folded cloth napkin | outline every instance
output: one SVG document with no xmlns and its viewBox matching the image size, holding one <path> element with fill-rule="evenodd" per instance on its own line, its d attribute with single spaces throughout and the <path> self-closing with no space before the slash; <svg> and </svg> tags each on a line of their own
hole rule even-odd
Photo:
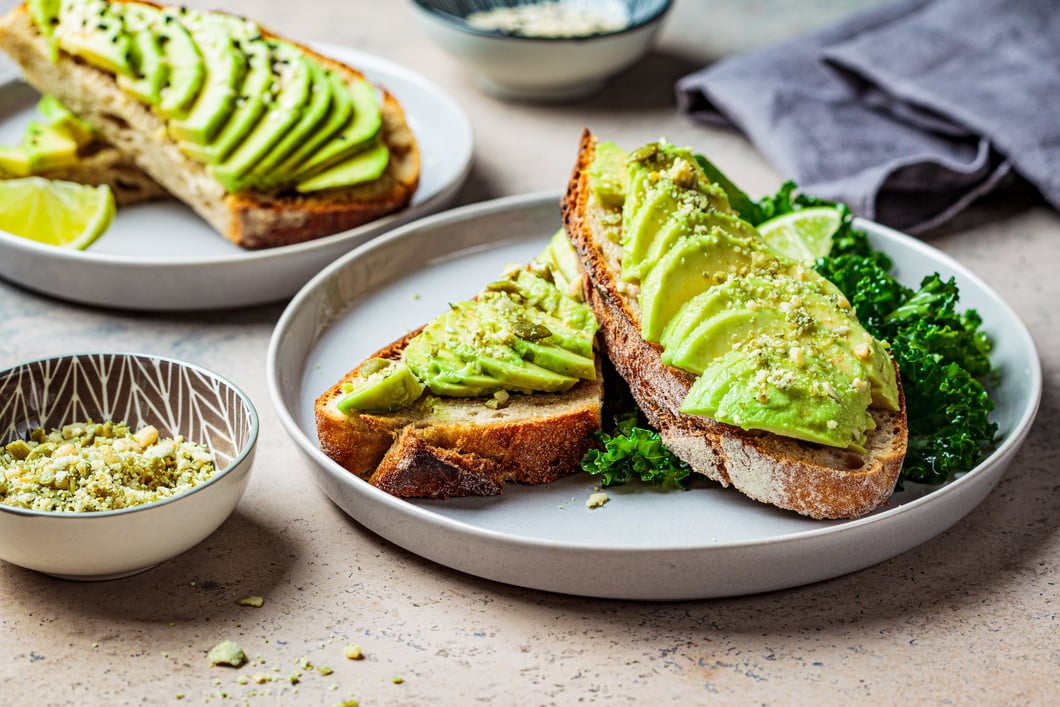
<svg viewBox="0 0 1060 707">
<path fill-rule="evenodd" d="M 747 135 L 781 173 L 796 180 L 803 192 L 847 202 L 857 214 L 912 232 L 922 232 L 943 223 L 979 197 L 1005 184 L 1033 185 L 1047 201 L 1060 210 L 1060 8 L 1051 0 L 909 0 L 871 10 L 833 26 L 760 51 L 730 57 L 680 79 L 676 88 L 679 108 L 700 121 L 732 124 Z"/>
</svg>

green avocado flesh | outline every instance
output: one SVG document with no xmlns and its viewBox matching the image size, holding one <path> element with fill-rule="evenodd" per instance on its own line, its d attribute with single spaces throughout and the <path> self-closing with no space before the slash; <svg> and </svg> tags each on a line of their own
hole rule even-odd
<svg viewBox="0 0 1060 707">
<path fill-rule="evenodd" d="M 589 307 L 578 298 L 570 296 L 556 284 L 557 268 L 550 264 L 566 257 L 561 250 L 570 248 L 569 242 L 555 238 L 544 252 L 528 267 L 509 269 L 472 299 L 451 304 L 449 310 L 426 325 L 404 348 L 400 361 L 365 363 L 338 403 L 338 408 L 349 415 L 357 411 L 391 411 L 414 403 L 420 396 L 416 389 L 438 396 L 484 397 L 488 406 L 502 406 L 509 393 L 562 393 L 583 379 L 592 381 L 597 376 L 593 345 L 597 323 Z"/>
<path fill-rule="evenodd" d="M 898 409 L 896 373 L 884 346 L 868 334 L 856 319 L 851 307 L 836 287 L 808 267 L 773 254 L 755 229 L 729 206 L 728 190 L 710 180 L 692 152 L 660 141 L 623 156 L 610 144 L 588 172 L 594 197 L 602 207 L 622 212 L 622 279 L 637 285 L 643 339 L 660 344 L 663 362 L 697 375 L 681 407 L 681 412 L 708 417 L 746 429 L 761 430 L 834 447 L 862 450 L 866 432 L 875 427 L 869 408 Z"/>
<path fill-rule="evenodd" d="M 44 120 L 31 120 L 26 124 L 20 145 L 0 146 L 0 178 L 24 177 L 46 173 L 51 170 L 76 164 L 81 158 L 81 150 L 94 141 L 94 133 L 91 127 L 75 115 L 53 96 L 45 95 L 38 102 L 37 111 Z"/>
<path fill-rule="evenodd" d="M 168 134 L 186 156 L 203 163 L 227 191 L 280 192 L 290 190 L 307 193 L 353 186 L 381 178 L 389 164 L 389 150 L 380 138 L 382 119 L 377 89 L 363 79 L 346 79 L 292 43 L 264 36 L 256 23 L 228 14 L 101 0 L 28 0 L 29 15 L 56 55 L 62 51 L 113 75 L 119 87 L 165 120 Z"/>
</svg>

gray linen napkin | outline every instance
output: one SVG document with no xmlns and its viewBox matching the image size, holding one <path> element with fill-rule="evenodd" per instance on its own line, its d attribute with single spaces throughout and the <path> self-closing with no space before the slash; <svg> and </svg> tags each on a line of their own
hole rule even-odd
<svg viewBox="0 0 1060 707">
<path fill-rule="evenodd" d="M 979 197 L 1007 183 L 1031 184 L 1055 207 L 1060 209 L 1060 6 L 1051 0 L 909 0 L 869 11 L 834 26 L 757 52 L 733 56 L 680 79 L 676 85 L 679 108 L 700 121 L 731 124 L 743 131 L 783 175 L 794 178 L 805 192 L 847 202 L 857 214 L 912 232 L 922 232 L 943 223 Z"/>
</svg>

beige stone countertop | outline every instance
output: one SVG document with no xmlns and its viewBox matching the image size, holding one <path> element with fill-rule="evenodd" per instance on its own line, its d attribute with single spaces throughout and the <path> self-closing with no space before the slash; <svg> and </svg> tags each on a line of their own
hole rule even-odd
<svg viewBox="0 0 1060 707">
<path fill-rule="evenodd" d="M 314 485 L 304 460 L 281 426 L 267 393 L 265 351 L 283 304 L 211 313 L 163 314 L 106 311 L 42 297 L 0 280 L 0 369 L 31 358 L 95 349 L 142 350 L 193 361 L 232 379 L 252 397 L 262 418 L 255 473 L 240 506 L 221 529 L 197 547 L 136 577 L 97 583 L 66 582 L 0 562 L 0 704 L 339 704 L 354 697 L 361 705 L 742 704 L 1056 704 L 1060 691 L 1058 432 L 1060 428 L 1060 277 L 1060 216 L 1034 204 L 1013 213 L 985 205 L 927 239 L 989 282 L 1026 321 L 1041 351 L 1045 388 L 1037 423 L 1004 478 L 982 504 L 937 539 L 872 568 L 813 585 L 743 598 L 672 603 L 643 603 L 562 596 L 492 583 L 436 565 L 385 541 L 351 520 Z M 563 187 L 583 125 L 626 145 L 663 137 L 701 149 L 755 195 L 773 190 L 782 179 L 739 134 L 694 124 L 675 111 L 672 84 L 677 77 L 721 55 L 823 23 L 865 3 L 678 1 L 655 51 L 598 95 L 566 106 L 504 103 L 479 93 L 461 67 L 428 42 L 409 2 L 369 0 L 196 0 L 195 6 L 218 6 L 256 18 L 296 39 L 344 44 L 400 63 L 440 85 L 460 101 L 471 118 L 476 140 L 474 167 L 458 203 Z M 240 642 L 255 664 L 238 670 L 210 666 L 205 653 L 223 638 Z M 242 607 L 236 601 L 249 594 L 265 597 L 262 608 Z M 344 658 L 346 644 L 363 646 L 363 661 Z M 276 676 L 270 683 L 254 683 L 255 672 Z"/>
</svg>

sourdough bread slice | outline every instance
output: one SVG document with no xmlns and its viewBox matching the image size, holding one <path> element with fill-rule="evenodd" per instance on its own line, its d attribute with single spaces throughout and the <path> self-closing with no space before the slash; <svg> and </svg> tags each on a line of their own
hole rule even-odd
<svg viewBox="0 0 1060 707">
<path fill-rule="evenodd" d="M 335 407 L 344 394 L 343 385 L 358 378 L 359 365 L 315 400 L 315 419 L 321 449 L 339 465 L 394 496 L 434 498 L 498 495 L 507 481 L 529 484 L 548 483 L 580 470 L 580 461 L 591 443 L 590 433 L 600 428 L 603 391 L 598 355 L 596 380 L 582 380 L 564 393 L 512 394 L 504 407 L 490 409 L 485 398 L 455 398 L 426 395 L 410 407 L 391 413 L 366 413 L 346 415 Z M 376 352 L 372 357 L 398 360 L 416 330 Z"/>
<path fill-rule="evenodd" d="M 104 140 L 118 149 L 171 194 L 188 205 L 221 234 L 240 247 L 258 249 L 292 244 L 353 228 L 406 207 L 419 183 L 420 159 L 417 143 L 406 121 L 402 107 L 393 95 L 381 89 L 382 137 L 392 156 L 382 178 L 360 185 L 305 194 L 292 193 L 228 192 L 210 173 L 206 165 L 185 155 L 167 133 L 165 121 L 147 106 L 122 90 L 113 76 L 63 52 L 53 62 L 47 42 L 33 22 L 24 3 L 0 18 L 0 48 L 21 66 L 25 80 L 41 92 L 51 94 L 95 128 Z M 301 50 L 350 82 L 365 78 L 359 71 L 298 44 Z"/>
<path fill-rule="evenodd" d="M 621 221 L 594 200 L 587 171 L 595 155 L 596 137 L 587 129 L 581 140 L 578 157 L 562 204 L 564 225 L 590 282 L 587 297 L 599 321 L 603 351 L 626 383 L 651 424 L 658 429 L 664 443 L 696 471 L 726 486 L 731 485 L 751 498 L 815 518 L 851 518 L 866 514 L 885 502 L 894 490 L 906 449 L 907 435 L 904 398 L 899 385 L 900 411 L 870 410 L 877 427 L 868 433 L 865 454 L 800 441 L 770 433 L 745 430 L 707 418 L 678 411 L 695 378 L 693 374 L 662 363 L 660 346 L 641 339 L 637 288 L 621 280 Z"/>
</svg>

